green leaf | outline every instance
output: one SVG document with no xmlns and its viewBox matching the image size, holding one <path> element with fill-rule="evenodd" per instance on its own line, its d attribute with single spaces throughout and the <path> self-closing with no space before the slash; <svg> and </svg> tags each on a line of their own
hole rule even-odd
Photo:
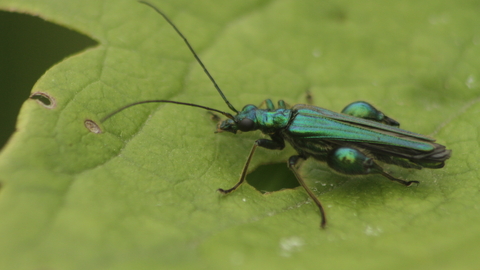
<svg viewBox="0 0 480 270">
<path fill-rule="evenodd" d="M 304 163 L 302 173 L 325 206 L 329 222 L 327 230 L 319 229 L 319 212 L 300 188 L 262 194 L 246 183 L 231 195 L 222 196 L 214 190 L 234 186 L 254 140 L 261 134 L 212 134 L 216 127 L 206 111 L 170 104 L 137 106 L 124 111 L 103 123 L 98 121 L 110 112 L 128 103 L 149 99 L 165 99 L 195 103 L 223 110 L 228 109 L 182 41 L 165 21 L 151 9 L 134 1 L 71 1 L 1 0 L 0 8 L 34 14 L 92 37 L 99 45 L 64 60 L 47 71 L 32 89 L 33 96 L 41 98 L 26 101 L 18 117 L 17 131 L 0 154 L 0 232 L 0 269 L 17 269 L 273 269 L 471 269 L 478 257 L 480 188 L 478 173 L 480 154 L 478 150 L 480 70 L 479 6 L 476 1 L 286 1 L 198 1 L 151 1 L 167 13 L 189 39 L 232 104 L 239 109 L 246 104 L 260 104 L 265 98 L 284 99 L 288 104 L 304 103 L 307 91 L 311 91 L 316 105 L 337 111 L 354 100 L 367 100 L 401 123 L 402 128 L 433 136 L 454 151 L 445 169 L 416 171 L 387 167 L 392 174 L 404 179 L 421 181 L 420 186 L 407 188 L 378 176 L 354 177 L 338 176 L 312 159 Z M 284 162 L 295 152 L 290 148 L 281 152 L 258 149 L 251 166 L 251 171 L 266 163 Z M 93 132 L 84 123 L 97 124 L 102 133 Z"/>
</svg>

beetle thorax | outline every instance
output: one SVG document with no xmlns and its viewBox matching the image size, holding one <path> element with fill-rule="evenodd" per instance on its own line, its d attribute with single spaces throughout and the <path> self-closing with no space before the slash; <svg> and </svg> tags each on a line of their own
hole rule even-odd
<svg viewBox="0 0 480 270">
<path fill-rule="evenodd" d="M 263 133 L 267 134 L 271 134 L 277 131 L 286 127 L 291 119 L 292 114 L 291 110 L 287 109 L 277 109 L 273 111 L 263 110 L 257 110 L 256 115 L 256 120 L 258 127 Z"/>
<path fill-rule="evenodd" d="M 246 105 L 238 114 L 234 116 L 234 119 L 227 119 L 221 122 L 218 126 L 218 132 L 226 131 L 234 133 L 238 131 L 246 132 L 250 131 L 259 130 L 266 134 L 271 134 L 287 126 L 292 115 L 291 109 L 279 109 L 273 110 L 263 109 L 259 109 L 254 105 Z"/>
</svg>

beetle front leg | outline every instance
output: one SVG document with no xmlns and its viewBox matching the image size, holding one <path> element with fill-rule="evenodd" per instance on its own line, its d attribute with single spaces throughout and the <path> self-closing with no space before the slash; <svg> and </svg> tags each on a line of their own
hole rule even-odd
<svg viewBox="0 0 480 270">
<path fill-rule="evenodd" d="M 285 147 L 285 143 L 283 139 L 279 136 L 274 134 L 275 135 L 271 135 L 272 140 L 264 139 L 260 139 L 256 140 L 252 148 L 244 166 L 239 180 L 232 188 L 228 189 L 218 189 L 219 192 L 223 194 L 227 194 L 232 192 L 238 188 L 245 180 L 249 165 L 255 151 L 258 146 L 269 149 L 274 150 L 281 150 Z"/>
<path fill-rule="evenodd" d="M 220 122 L 222 119 L 216 114 L 210 111 L 208 111 L 209 115 L 210 115 L 210 119 L 216 123 Z"/>
<path fill-rule="evenodd" d="M 358 101 L 352 103 L 348 105 L 343 109 L 341 113 L 353 116 L 370 120 L 397 127 L 399 127 L 400 123 L 393 119 L 387 116 L 370 104 L 366 102 L 362 101 Z"/>
<path fill-rule="evenodd" d="M 264 100 L 261 104 L 256 107 L 261 108 L 265 105 L 268 111 L 272 111 L 275 110 L 275 107 L 271 99 L 268 99 Z"/>
<path fill-rule="evenodd" d="M 415 183 L 418 184 L 418 181 L 407 181 L 396 178 L 392 176 L 387 173 L 376 163 L 375 163 L 374 159 L 367 156 L 363 153 L 357 149 L 349 147 L 339 147 L 341 148 L 336 148 L 330 151 L 327 156 L 327 163 L 329 167 L 340 173 L 350 175 L 380 174 L 392 181 L 397 182 L 406 186 L 409 186 Z"/>
</svg>

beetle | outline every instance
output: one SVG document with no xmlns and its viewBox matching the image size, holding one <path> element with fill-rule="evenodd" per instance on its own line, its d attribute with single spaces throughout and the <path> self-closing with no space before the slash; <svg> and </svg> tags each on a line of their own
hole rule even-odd
<svg viewBox="0 0 480 270">
<path fill-rule="evenodd" d="M 227 105 L 235 114 L 196 104 L 169 100 L 147 100 L 131 103 L 116 110 L 101 119 L 101 123 L 123 110 L 136 105 L 147 103 L 169 103 L 199 108 L 220 114 L 228 118 L 219 123 L 217 132 L 230 132 L 235 134 L 239 131 L 244 132 L 259 130 L 270 138 L 259 139 L 254 142 L 237 183 L 229 189 L 217 189 L 224 194 L 229 194 L 238 188 L 245 180 L 249 165 L 257 147 L 273 150 L 283 150 L 287 141 L 298 153 L 289 158 L 287 164 L 309 196 L 314 201 L 320 212 L 321 218 L 320 227 L 325 228 L 327 221 L 324 209 L 321 203 L 302 178 L 298 171 L 299 163 L 311 157 L 325 163 L 336 172 L 347 175 L 358 175 L 379 174 L 390 180 L 406 186 L 420 183 L 416 181 L 408 181 L 397 178 L 389 174 L 380 166 L 378 162 L 396 165 L 400 167 L 418 169 L 427 168 L 436 169 L 444 167 L 446 160 L 450 158 L 452 152 L 444 146 L 435 142 L 432 138 L 399 128 L 399 122 L 387 116 L 370 104 L 363 101 L 354 102 L 345 107 L 341 113 L 306 104 L 297 104 L 290 108 L 283 100 L 278 101 L 277 108 L 270 99 L 264 100 L 265 108 L 261 108 L 250 104 L 245 106 L 239 111 L 230 103 L 186 38 L 169 18 L 159 9 L 149 2 L 138 1 L 152 8 L 166 20 L 183 40 L 216 89 Z"/>
</svg>

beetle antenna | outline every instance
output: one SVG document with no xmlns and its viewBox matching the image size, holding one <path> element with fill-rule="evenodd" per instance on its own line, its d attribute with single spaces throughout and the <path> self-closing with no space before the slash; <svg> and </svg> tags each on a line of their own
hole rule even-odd
<svg viewBox="0 0 480 270">
<path fill-rule="evenodd" d="M 173 28 L 184 41 L 192 53 L 195 58 L 211 81 L 218 92 L 231 110 L 238 114 L 238 112 L 234 107 L 227 99 L 216 82 L 207 69 L 186 38 L 180 31 L 172 21 L 158 8 L 152 4 L 146 1 L 139 0 L 138 2 L 139 2 L 148 6 L 152 8 L 153 9 L 165 19 Z"/>
<path fill-rule="evenodd" d="M 100 122 L 102 123 L 111 117 L 120 112 L 130 107 L 141 104 L 148 103 L 171 103 L 180 105 L 184 105 L 188 106 L 201 108 L 207 110 L 219 113 L 233 120 L 234 120 L 234 117 L 229 113 L 225 112 L 212 108 L 195 104 L 168 100 L 143 100 L 145 101 L 141 101 L 129 104 L 118 109 L 112 112 L 106 116 L 101 119 Z"/>
</svg>

